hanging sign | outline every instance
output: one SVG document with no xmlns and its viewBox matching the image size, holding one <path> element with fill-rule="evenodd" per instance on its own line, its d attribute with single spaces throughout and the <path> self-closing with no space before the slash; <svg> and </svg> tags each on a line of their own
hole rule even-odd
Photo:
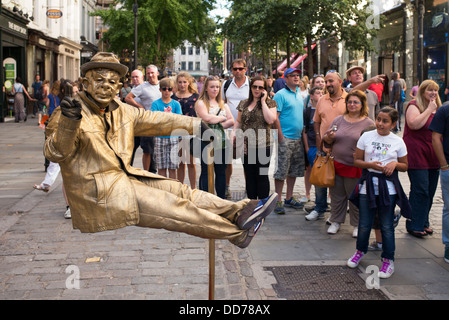
<svg viewBox="0 0 449 320">
<path fill-rule="evenodd" d="M 63 14 L 61 10 L 55 9 L 48 9 L 46 13 L 47 17 L 53 19 L 57 19 L 61 18 Z"/>
</svg>

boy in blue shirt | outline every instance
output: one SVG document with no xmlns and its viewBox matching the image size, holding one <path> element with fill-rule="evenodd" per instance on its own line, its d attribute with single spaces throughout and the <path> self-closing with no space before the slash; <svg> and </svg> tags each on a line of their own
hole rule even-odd
<svg viewBox="0 0 449 320">
<path fill-rule="evenodd" d="M 175 180 L 177 177 L 176 173 L 179 166 L 178 145 L 179 141 L 179 137 L 169 136 L 155 137 L 155 151 L 156 163 L 158 170 L 158 174 L 167 177 L 167 170 L 168 172 L 168 177 Z M 181 104 L 178 101 L 171 99 L 172 93 L 174 86 L 174 80 L 169 78 L 165 78 L 160 81 L 160 89 L 162 96 L 161 98 L 153 102 L 151 107 L 151 111 L 167 112 L 171 113 L 182 114 Z"/>
</svg>

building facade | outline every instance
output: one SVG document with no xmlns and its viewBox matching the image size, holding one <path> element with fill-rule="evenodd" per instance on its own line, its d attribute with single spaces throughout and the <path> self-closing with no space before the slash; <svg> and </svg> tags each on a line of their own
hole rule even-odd
<svg viewBox="0 0 449 320">
<path fill-rule="evenodd" d="M 185 41 L 183 45 L 182 45 L 174 51 L 173 58 L 173 72 L 178 73 L 181 71 L 186 71 L 194 77 L 207 76 L 209 75 L 209 67 L 208 52 L 206 48 L 193 46 L 192 44 L 187 41 Z"/>
</svg>

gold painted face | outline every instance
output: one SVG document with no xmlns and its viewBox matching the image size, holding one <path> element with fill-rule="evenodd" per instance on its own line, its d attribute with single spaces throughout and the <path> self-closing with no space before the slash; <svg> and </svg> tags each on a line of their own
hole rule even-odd
<svg viewBox="0 0 449 320">
<path fill-rule="evenodd" d="M 113 100 L 122 86 L 118 72 L 108 69 L 93 69 L 88 71 L 83 81 L 84 88 L 97 103 L 101 110 L 107 107 L 109 103 Z"/>
</svg>

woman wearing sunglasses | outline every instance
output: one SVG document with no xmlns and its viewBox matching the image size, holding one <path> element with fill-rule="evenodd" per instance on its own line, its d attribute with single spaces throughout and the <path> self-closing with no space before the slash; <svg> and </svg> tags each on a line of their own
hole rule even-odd
<svg viewBox="0 0 449 320">
<path fill-rule="evenodd" d="M 212 127 L 217 127 L 219 123 L 223 129 L 231 128 L 234 124 L 234 119 L 228 105 L 223 102 L 221 91 L 221 85 L 218 77 L 210 77 L 206 79 L 203 89 L 198 100 L 195 105 L 195 109 L 197 116 Z M 218 197 L 225 199 L 226 181 L 226 169 L 227 165 L 225 149 L 221 142 L 221 137 L 215 136 L 214 143 L 214 156 L 215 190 Z M 204 149 L 208 146 L 203 141 L 201 148 L 201 173 L 199 179 L 199 190 L 208 191 L 208 174 L 207 153 Z M 224 130 L 221 131 L 224 135 Z"/>
<path fill-rule="evenodd" d="M 263 199 L 269 196 L 270 186 L 268 174 L 268 169 L 270 164 L 272 139 L 271 132 L 271 126 L 277 118 L 277 107 L 276 102 L 268 97 L 267 87 L 267 80 L 262 76 L 255 76 L 250 83 L 250 87 L 249 98 L 240 102 L 237 108 L 238 114 L 232 136 L 233 143 L 238 145 L 238 142 L 244 142 L 243 164 L 245 175 L 247 197 L 250 199 Z"/>
</svg>

